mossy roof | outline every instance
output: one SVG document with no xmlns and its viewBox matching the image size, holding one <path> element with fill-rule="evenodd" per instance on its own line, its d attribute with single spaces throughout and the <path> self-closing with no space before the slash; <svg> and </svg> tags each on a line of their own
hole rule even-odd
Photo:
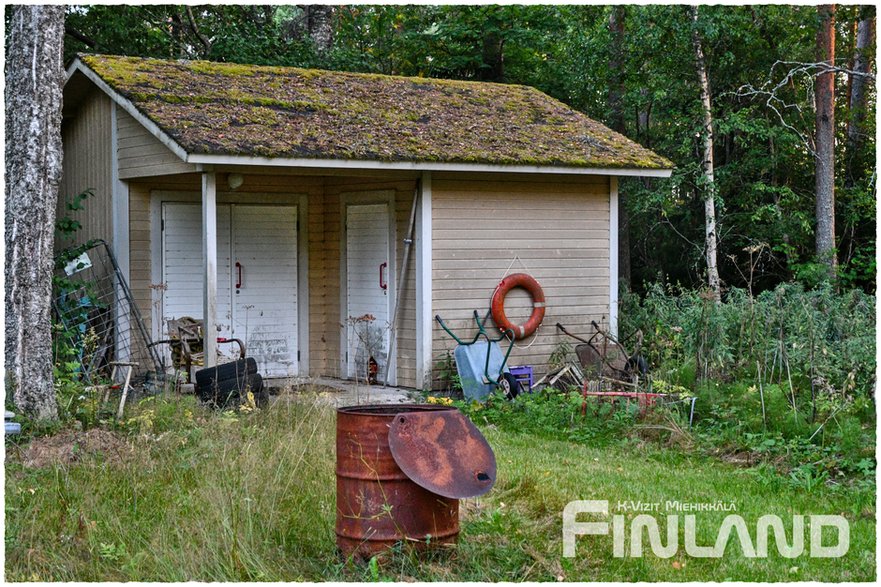
<svg viewBox="0 0 881 587">
<path fill-rule="evenodd" d="M 190 154 L 299 158 L 611 168 L 670 169 L 671 162 L 545 94 L 528 86 L 350 73 L 297 68 L 81 54 L 80 60 Z"/>
</svg>

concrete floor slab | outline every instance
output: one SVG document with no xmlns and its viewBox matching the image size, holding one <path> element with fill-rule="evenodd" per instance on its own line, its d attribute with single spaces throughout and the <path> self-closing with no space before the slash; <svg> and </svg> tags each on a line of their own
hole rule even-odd
<svg viewBox="0 0 881 587">
<path fill-rule="evenodd" d="M 412 389 L 378 385 L 367 385 L 348 380 L 344 380 L 322 377 L 275 380 L 266 381 L 268 386 L 277 398 L 314 397 L 337 407 L 372 404 L 423 403 L 422 394 L 418 391 Z"/>
</svg>

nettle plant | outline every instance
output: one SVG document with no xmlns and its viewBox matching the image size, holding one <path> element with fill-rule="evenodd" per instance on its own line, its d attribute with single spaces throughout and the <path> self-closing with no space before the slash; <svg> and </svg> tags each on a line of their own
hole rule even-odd
<svg viewBox="0 0 881 587">
<path fill-rule="evenodd" d="M 621 303 L 621 326 L 623 333 L 640 329 L 645 333 L 644 352 L 655 373 L 662 373 L 675 384 L 693 388 L 711 381 L 761 380 L 764 385 L 777 385 L 786 390 L 791 409 L 808 410 L 812 420 L 839 410 L 859 398 L 870 398 L 875 384 L 875 297 L 857 289 L 839 293 L 829 283 L 806 291 L 801 284 L 787 283 L 753 296 L 744 290 L 730 289 L 722 304 L 716 304 L 700 291 L 678 289 L 670 285 L 653 284 L 642 298 L 634 294 L 624 294 Z"/>
</svg>

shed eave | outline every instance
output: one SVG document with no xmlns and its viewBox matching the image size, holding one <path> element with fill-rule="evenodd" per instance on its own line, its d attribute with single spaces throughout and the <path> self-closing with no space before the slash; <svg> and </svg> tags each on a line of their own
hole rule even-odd
<svg viewBox="0 0 881 587">
<path fill-rule="evenodd" d="M 464 163 L 387 161 L 339 159 L 302 158 L 280 158 L 234 155 L 188 154 L 186 162 L 198 165 L 232 165 L 301 168 L 311 168 L 377 170 L 424 172 L 428 171 L 445 172 L 466 172 L 573 175 L 593 175 L 666 178 L 671 176 L 672 169 L 612 168 L 597 168 L 585 167 Z"/>
<path fill-rule="evenodd" d="M 66 70 L 65 86 L 75 73 L 81 73 L 114 101 L 119 106 L 141 124 L 145 129 L 183 161 L 187 161 L 188 155 L 187 151 L 156 124 L 137 109 L 132 102 L 117 92 L 98 75 L 77 57 Z"/>
</svg>

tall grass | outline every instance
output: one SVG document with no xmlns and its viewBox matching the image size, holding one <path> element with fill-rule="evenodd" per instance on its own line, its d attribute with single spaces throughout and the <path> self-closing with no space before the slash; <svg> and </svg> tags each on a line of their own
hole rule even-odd
<svg viewBox="0 0 881 587">
<path fill-rule="evenodd" d="M 150 421 L 150 425 L 129 437 L 133 451 L 116 464 L 96 456 L 75 464 L 58 466 L 50 476 L 45 470 L 34 471 L 9 463 L 7 490 L 15 509 L 7 512 L 7 563 L 19 579 L 97 580 L 162 578 L 169 581 L 202 580 L 263 580 L 289 577 L 293 568 L 302 573 L 304 560 L 315 560 L 315 553 L 328 550 L 333 543 L 332 526 L 327 523 L 334 516 L 333 473 L 333 411 L 318 403 L 279 402 L 269 413 L 238 416 L 205 414 L 196 406 L 178 406 L 177 413 L 196 413 L 196 417 Z"/>
<path fill-rule="evenodd" d="M 328 403 L 282 398 L 267 410 L 241 415 L 204 413 L 190 397 L 147 400 L 137 407 L 118 437 L 124 449 L 93 454 L 85 450 L 71 464 L 26 468 L 14 448 L 6 448 L 6 578 L 13 581 L 145 581 L 442 580 L 449 581 L 722 580 L 728 578 L 751 580 L 871 580 L 874 576 L 874 491 L 862 486 L 847 492 L 830 491 L 822 485 L 803 492 L 776 476 L 762 476 L 695 455 L 632 444 L 598 447 L 503 430 L 474 415 L 495 451 L 498 464 L 498 481 L 489 495 L 461 502 L 461 544 L 452 550 L 419 555 L 403 547 L 365 566 L 340 559 L 335 547 L 334 412 Z M 737 551 L 721 560 L 677 558 L 677 567 L 667 558 L 617 559 L 611 556 L 611 538 L 580 538 L 577 559 L 561 557 L 561 510 L 572 499 L 734 501 L 751 527 L 765 513 L 844 513 L 851 522 L 851 550 L 844 559 L 744 559 Z M 707 533 L 720 516 L 707 515 Z"/>
</svg>

